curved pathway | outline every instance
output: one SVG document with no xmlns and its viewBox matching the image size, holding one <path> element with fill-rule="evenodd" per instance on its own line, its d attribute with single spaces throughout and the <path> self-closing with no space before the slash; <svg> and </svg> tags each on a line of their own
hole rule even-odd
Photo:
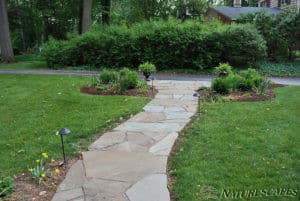
<svg viewBox="0 0 300 201">
<path fill-rule="evenodd" d="M 69 171 L 65 179 L 60 185 L 56 193 L 53 198 L 53 201 L 67 201 L 71 200 L 82 201 L 170 201 L 169 192 L 167 186 L 167 161 L 172 147 L 179 133 L 190 120 L 192 116 L 196 113 L 198 105 L 198 98 L 193 96 L 195 92 L 199 87 L 208 84 L 205 82 L 160 80 L 162 81 L 154 81 L 154 85 L 159 91 L 155 98 L 145 106 L 143 111 L 134 116 L 111 131 L 104 134 L 89 147 L 89 151 L 83 153 L 83 159 L 76 162 Z"/>
</svg>

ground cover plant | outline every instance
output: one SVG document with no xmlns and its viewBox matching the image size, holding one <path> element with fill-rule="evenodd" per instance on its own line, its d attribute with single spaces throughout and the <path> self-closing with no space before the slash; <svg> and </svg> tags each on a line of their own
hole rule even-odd
<svg viewBox="0 0 300 201">
<path fill-rule="evenodd" d="M 277 62 L 279 63 L 271 62 L 262 62 L 259 64 L 258 71 L 263 74 L 267 76 L 271 76 L 290 77 L 300 77 L 300 60 L 296 60 L 293 62 L 287 62 L 289 61 L 283 62 Z"/>
<path fill-rule="evenodd" d="M 299 200 L 299 195 L 300 164 L 298 159 L 300 156 L 299 147 L 300 113 L 299 99 L 300 95 L 300 87 L 290 86 L 276 89 L 276 97 L 273 101 L 253 102 L 221 102 L 200 104 L 200 115 L 190 127 L 186 129 L 177 143 L 176 151 L 170 163 L 170 174 L 173 180 L 172 185 L 172 194 L 175 200 L 186 201 L 221 200 L 247 200 L 260 201 L 264 200 L 281 201 Z"/>
<path fill-rule="evenodd" d="M 46 152 L 55 159 L 61 159 L 61 148 L 59 136 L 55 135 L 56 131 L 63 127 L 71 128 L 72 133 L 65 138 L 65 145 L 67 156 L 74 156 L 82 149 L 86 148 L 97 134 L 115 123 L 137 112 L 148 102 L 148 98 L 144 98 L 121 96 L 92 96 L 80 93 L 79 88 L 89 83 L 91 78 L 84 77 L 56 76 L 0 75 L 0 125 L 0 134 L 1 138 L 0 145 L 1 156 L 0 157 L 0 178 L 22 172 L 32 167 L 32 162 L 40 157 L 41 152 Z"/>
</svg>

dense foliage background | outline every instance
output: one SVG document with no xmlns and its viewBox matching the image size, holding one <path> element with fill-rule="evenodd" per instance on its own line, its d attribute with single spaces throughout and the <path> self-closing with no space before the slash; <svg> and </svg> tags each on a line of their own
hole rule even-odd
<svg viewBox="0 0 300 201">
<path fill-rule="evenodd" d="M 224 25 L 218 22 L 212 22 L 207 24 L 194 20 L 182 22 L 177 20 L 170 20 L 166 21 L 151 21 L 137 24 L 130 27 L 124 26 L 100 26 L 83 35 L 72 37 L 68 40 L 62 41 L 51 39 L 43 49 L 44 54 L 50 67 L 90 65 L 98 67 L 136 67 L 141 63 L 148 61 L 155 64 L 160 69 L 188 68 L 199 69 L 213 67 L 222 62 L 228 62 L 235 65 L 251 65 L 265 56 L 266 48 L 265 41 L 253 26 L 249 25 Z"/>
</svg>

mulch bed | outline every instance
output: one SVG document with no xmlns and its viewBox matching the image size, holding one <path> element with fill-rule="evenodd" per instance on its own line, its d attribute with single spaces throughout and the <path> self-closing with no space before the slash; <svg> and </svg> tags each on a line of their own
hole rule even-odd
<svg viewBox="0 0 300 201">
<path fill-rule="evenodd" d="M 150 87 L 148 91 L 146 92 L 141 92 L 140 90 L 136 89 L 130 89 L 123 93 L 118 92 L 120 91 L 114 90 L 101 90 L 94 87 L 82 87 L 80 90 L 80 92 L 92 95 L 119 95 L 134 96 L 145 97 L 154 98 L 154 97 L 157 93 L 158 92 L 157 89 Z"/>
<path fill-rule="evenodd" d="M 57 161 L 53 163 L 46 165 L 47 169 L 51 172 L 49 177 L 48 177 L 38 185 L 35 181 L 31 176 L 29 172 L 19 174 L 14 176 L 15 184 L 15 191 L 9 197 L 4 199 L 8 201 L 45 201 L 50 201 L 54 195 L 56 191 L 58 186 L 63 180 L 69 169 L 78 159 L 69 159 L 67 167 L 60 167 L 59 165 L 63 161 Z M 60 168 L 60 173 L 58 174 L 54 173 L 55 168 Z"/>
<path fill-rule="evenodd" d="M 226 94 L 226 99 L 236 102 L 249 102 L 264 101 L 273 100 L 271 99 L 275 98 L 275 94 L 274 89 L 277 88 L 281 87 L 285 87 L 287 85 L 277 84 L 271 84 L 264 95 L 258 94 L 253 90 L 243 92 L 239 91 L 235 92 L 232 92 L 227 95 Z M 200 94 L 204 96 L 208 96 L 215 95 L 216 93 L 210 90 L 200 90 Z"/>
</svg>

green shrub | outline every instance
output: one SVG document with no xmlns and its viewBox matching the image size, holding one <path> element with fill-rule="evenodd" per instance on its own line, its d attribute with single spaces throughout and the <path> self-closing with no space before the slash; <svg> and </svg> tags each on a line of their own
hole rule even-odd
<svg viewBox="0 0 300 201">
<path fill-rule="evenodd" d="M 14 191 L 14 182 L 13 178 L 9 177 L 7 177 L 3 179 L 0 179 L 0 197 L 2 197 L 6 196 L 10 193 Z"/>
<path fill-rule="evenodd" d="M 90 65 L 102 67 L 114 67 L 127 66 L 137 68 L 138 65 L 146 61 L 152 63 L 160 69 L 174 69 L 178 68 L 195 69 L 199 69 L 210 68 L 224 62 L 228 62 L 232 64 L 244 65 L 251 64 L 265 56 L 265 42 L 254 27 L 246 25 L 222 25 L 218 22 L 214 22 L 209 24 L 202 24 L 195 20 L 183 22 L 174 20 L 168 21 L 153 21 L 137 24 L 130 27 L 120 26 L 112 26 L 95 28 L 91 31 L 79 36 L 70 38 L 68 41 L 62 41 L 50 40 L 43 49 L 43 53 L 50 67 L 69 66 Z"/>
<path fill-rule="evenodd" d="M 138 76 L 137 72 L 128 70 L 126 70 L 126 72 L 121 75 L 123 76 L 120 76 L 120 87 L 121 91 L 124 91 L 130 89 L 136 88 L 138 83 Z"/>
<path fill-rule="evenodd" d="M 117 83 L 119 79 L 119 76 L 117 72 L 109 70 L 102 70 L 99 77 L 100 81 L 102 84 Z"/>
<path fill-rule="evenodd" d="M 220 77 L 226 76 L 232 74 L 232 67 L 227 63 L 222 63 L 220 64 L 219 65 L 219 66 L 215 68 L 214 73 L 218 75 Z"/>
<path fill-rule="evenodd" d="M 139 65 L 139 71 L 141 71 L 141 72 L 150 74 L 156 72 L 156 66 L 153 64 L 149 62 L 145 62 L 145 63 Z"/>
<path fill-rule="evenodd" d="M 226 61 L 235 66 L 241 66 L 246 64 L 249 65 L 253 65 L 258 61 L 263 59 L 266 55 L 266 43 L 262 36 L 258 32 L 254 26 L 246 25 L 240 25 L 238 26 L 229 26 L 225 33 L 224 37 L 224 41 L 225 51 L 224 52 Z"/>
<path fill-rule="evenodd" d="M 221 78 L 217 78 L 212 81 L 212 89 L 218 93 L 221 94 L 228 94 L 230 92 L 232 85 L 228 80 L 228 79 Z"/>
<path fill-rule="evenodd" d="M 240 74 L 244 79 L 245 77 L 245 87 L 246 89 L 250 89 L 254 87 L 258 86 L 259 83 L 263 80 L 264 80 L 264 77 L 261 75 L 254 69 L 248 68 L 250 69 L 245 70 L 240 72 Z"/>
<path fill-rule="evenodd" d="M 222 94 L 226 94 L 232 91 L 238 90 L 241 91 L 245 91 L 256 88 L 261 85 L 261 83 L 265 81 L 264 77 L 262 76 L 254 69 L 249 68 L 249 69 L 242 71 L 238 74 L 239 73 L 233 73 L 231 70 L 231 66 L 227 64 L 225 65 L 223 64 L 216 68 L 216 72 L 220 73 L 226 70 L 229 71 L 228 76 L 224 77 L 216 78 L 218 79 L 213 80 L 212 85 L 212 89 L 218 93 Z"/>
</svg>

